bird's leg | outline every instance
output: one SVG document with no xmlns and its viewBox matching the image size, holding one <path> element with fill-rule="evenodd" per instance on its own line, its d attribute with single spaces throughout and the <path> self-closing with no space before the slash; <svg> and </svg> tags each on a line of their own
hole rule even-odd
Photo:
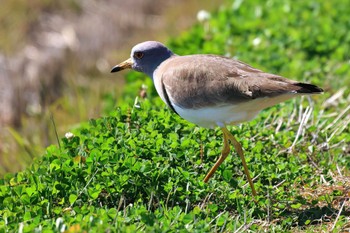
<svg viewBox="0 0 350 233">
<path fill-rule="evenodd" d="M 211 169 L 206 176 L 204 180 L 205 183 L 207 183 L 211 177 L 215 172 L 217 169 L 226 158 L 228 155 L 230 151 L 229 141 L 228 140 L 227 136 L 224 131 L 223 135 L 223 139 L 224 145 L 222 150 L 221 155 L 215 164 Z"/>
<path fill-rule="evenodd" d="M 224 136 L 226 133 L 226 136 L 233 144 L 242 161 L 243 167 L 244 167 L 244 171 L 246 175 L 250 186 L 252 190 L 253 195 L 256 196 L 257 194 L 255 190 L 253 182 L 250 176 L 249 172 L 245 159 L 241 144 L 237 141 L 233 135 L 224 127 L 223 126 L 222 131 L 224 132 Z"/>
</svg>

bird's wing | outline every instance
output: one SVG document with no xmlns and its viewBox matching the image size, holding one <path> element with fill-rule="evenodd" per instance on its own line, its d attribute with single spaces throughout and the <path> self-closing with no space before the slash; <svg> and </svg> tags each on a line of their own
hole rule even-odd
<svg viewBox="0 0 350 233">
<path fill-rule="evenodd" d="M 221 105 L 234 104 L 247 101 L 258 98 L 269 97 L 274 97 L 285 94 L 322 92 L 322 89 L 310 84 L 301 83 L 275 75 L 263 72 L 237 60 L 214 55 L 192 55 L 188 56 L 177 56 L 162 63 L 156 72 L 155 78 L 161 79 L 165 89 L 169 95 L 169 97 L 173 103 L 184 108 L 199 108 L 217 105 Z"/>
</svg>

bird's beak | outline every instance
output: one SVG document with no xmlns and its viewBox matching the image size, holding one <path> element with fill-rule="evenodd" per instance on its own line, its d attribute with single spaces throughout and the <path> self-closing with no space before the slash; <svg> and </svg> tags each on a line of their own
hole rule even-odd
<svg viewBox="0 0 350 233">
<path fill-rule="evenodd" d="M 130 58 L 125 61 L 117 65 L 112 68 L 111 73 L 116 72 L 118 72 L 125 69 L 131 69 L 133 64 L 133 62 L 131 58 Z"/>
</svg>

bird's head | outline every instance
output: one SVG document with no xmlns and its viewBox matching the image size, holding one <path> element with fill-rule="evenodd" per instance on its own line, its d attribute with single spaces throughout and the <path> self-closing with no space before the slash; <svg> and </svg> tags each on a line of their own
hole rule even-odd
<svg viewBox="0 0 350 233">
<path fill-rule="evenodd" d="M 125 61 L 117 65 L 112 68 L 111 72 L 117 72 L 126 69 L 132 69 L 146 74 L 153 78 L 153 73 L 161 63 L 169 58 L 174 55 L 168 48 L 161 43 L 156 41 L 148 41 L 138 44 L 132 48 L 131 57 Z"/>
</svg>

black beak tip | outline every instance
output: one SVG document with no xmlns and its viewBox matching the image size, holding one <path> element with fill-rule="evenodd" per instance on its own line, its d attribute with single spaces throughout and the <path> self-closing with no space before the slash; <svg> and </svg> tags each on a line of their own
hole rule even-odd
<svg viewBox="0 0 350 233">
<path fill-rule="evenodd" d="M 122 69 L 118 66 L 116 66 L 112 68 L 111 73 L 117 72 L 121 70 Z"/>
</svg>

